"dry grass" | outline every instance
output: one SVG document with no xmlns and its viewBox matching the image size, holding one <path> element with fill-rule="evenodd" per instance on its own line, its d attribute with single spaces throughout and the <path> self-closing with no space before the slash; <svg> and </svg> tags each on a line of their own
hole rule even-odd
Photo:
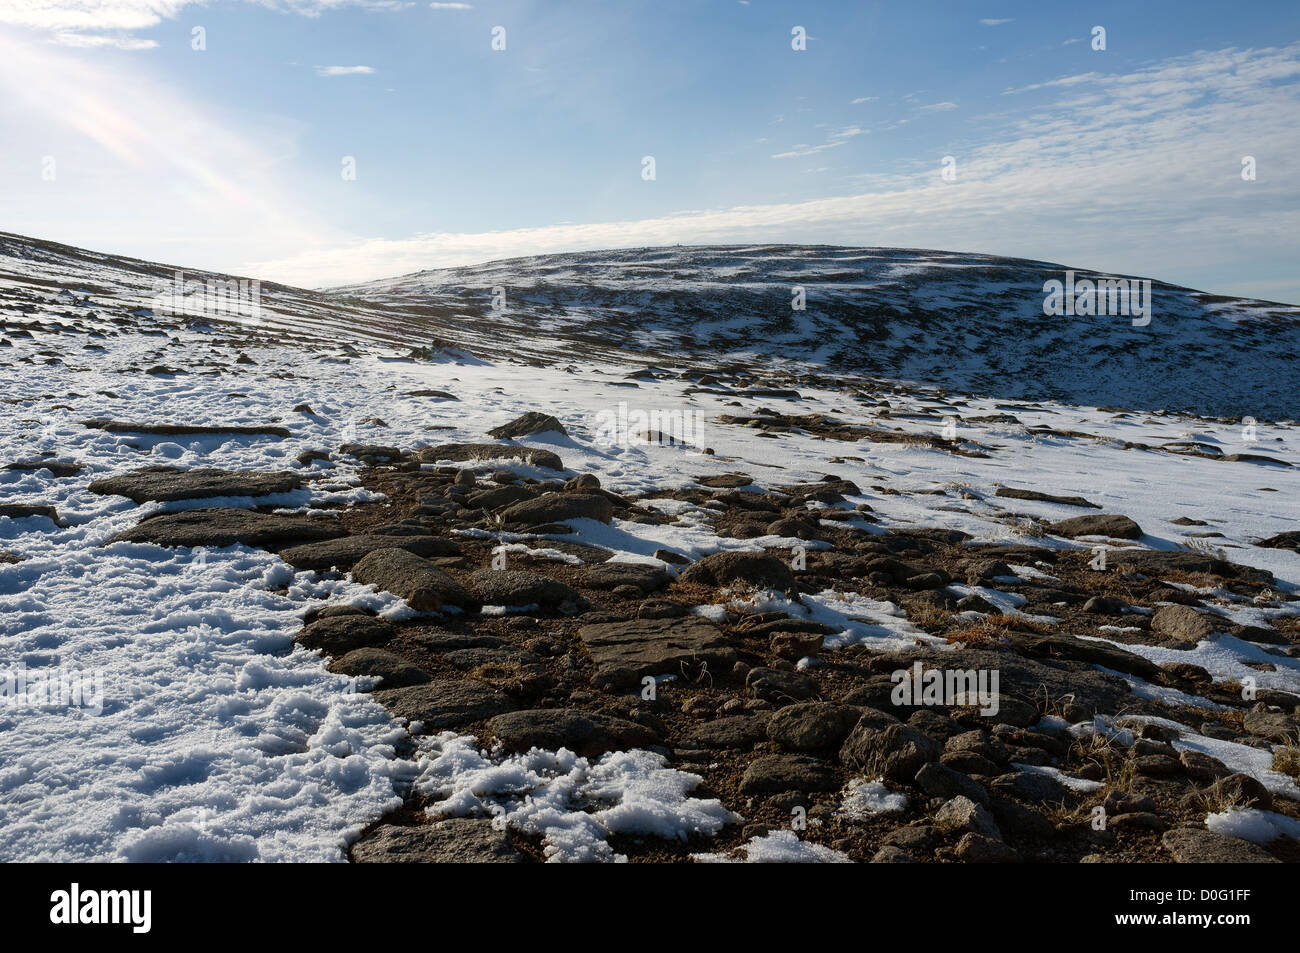
<svg viewBox="0 0 1300 953">
<path fill-rule="evenodd" d="M 948 642 L 969 645 L 986 644 L 1004 639 L 1009 632 L 1015 631 L 1039 633 L 1047 633 L 1053 630 L 1049 625 L 1020 617 L 998 614 L 965 625 L 945 635 Z"/>
</svg>

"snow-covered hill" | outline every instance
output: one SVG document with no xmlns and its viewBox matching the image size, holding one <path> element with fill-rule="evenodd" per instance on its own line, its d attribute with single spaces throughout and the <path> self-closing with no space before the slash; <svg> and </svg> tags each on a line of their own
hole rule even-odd
<svg viewBox="0 0 1300 953">
<path fill-rule="evenodd" d="M 1212 295 L 1153 281 L 1150 323 L 1136 326 L 1128 316 L 1044 315 L 1045 283 L 1066 280 L 1067 265 L 942 251 L 780 245 L 650 248 L 540 256 L 427 272 L 335 290 L 356 300 L 418 315 L 422 308 L 455 313 L 479 331 L 514 338 L 525 353 L 547 340 L 570 340 L 601 353 L 614 348 L 652 360 L 726 361 L 759 355 L 776 363 L 870 374 L 1010 399 L 1043 399 L 1098 406 L 1177 410 L 1209 415 L 1272 419 L 1300 417 L 1300 307 Z M 1112 277 L 1074 268 L 1076 281 Z M 505 290 L 505 309 L 494 309 L 494 289 Z M 799 288 L 804 292 L 804 311 L 791 307 Z"/>
</svg>

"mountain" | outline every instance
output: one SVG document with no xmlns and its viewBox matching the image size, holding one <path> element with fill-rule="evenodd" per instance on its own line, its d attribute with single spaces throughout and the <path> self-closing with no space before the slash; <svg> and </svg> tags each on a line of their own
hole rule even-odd
<svg viewBox="0 0 1300 953">
<path fill-rule="evenodd" d="M 650 360 L 688 360 L 700 364 L 761 357 L 780 365 L 874 375 L 1016 400 L 1054 400 L 1080 404 L 1264 419 L 1300 417 L 1300 307 L 1250 299 L 1228 298 L 1152 281 L 1150 322 L 1137 327 L 1129 317 L 1044 315 L 1045 284 L 1074 271 L 1076 280 L 1118 277 L 1050 263 L 975 254 L 905 249 L 768 245 L 652 248 L 539 256 L 419 273 L 335 290 L 346 299 L 407 313 L 413 323 L 432 314 L 452 314 L 479 333 L 515 339 L 525 355 L 548 341 L 570 341 L 598 354 L 616 351 Z M 493 288 L 505 289 L 506 308 L 492 309 Z M 805 311 L 793 310 L 794 288 L 805 291 Z"/>
</svg>

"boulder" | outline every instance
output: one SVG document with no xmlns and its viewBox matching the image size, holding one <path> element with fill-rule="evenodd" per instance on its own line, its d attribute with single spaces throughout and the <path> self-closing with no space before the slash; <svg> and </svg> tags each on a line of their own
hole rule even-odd
<svg viewBox="0 0 1300 953">
<path fill-rule="evenodd" d="M 445 605 L 466 606 L 471 602 L 469 595 L 453 578 L 440 568 L 427 560 L 403 549 L 389 548 L 371 551 L 352 568 L 352 576 L 361 585 L 370 585 L 398 596 L 416 611 L 437 611 Z"/>
</svg>

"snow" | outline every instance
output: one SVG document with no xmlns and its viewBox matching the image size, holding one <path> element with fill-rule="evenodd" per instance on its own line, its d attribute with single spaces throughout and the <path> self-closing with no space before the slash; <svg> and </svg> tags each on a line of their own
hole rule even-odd
<svg viewBox="0 0 1300 953">
<path fill-rule="evenodd" d="M 700 777 L 667 767 L 663 756 L 647 751 L 610 752 L 593 761 L 562 748 L 554 753 L 534 748 L 524 755 L 481 751 L 471 737 L 444 732 L 424 742 L 425 752 L 415 790 L 440 800 L 428 810 L 434 816 L 490 816 L 498 823 L 542 838 L 545 857 L 551 862 L 615 862 L 627 860 L 611 848 L 606 839 L 615 834 L 684 840 L 691 835 L 713 836 L 727 824 L 741 820 L 716 800 L 687 797 L 700 782 Z"/>
<path fill-rule="evenodd" d="M 850 781 L 845 790 L 839 813 L 852 820 L 864 819 L 877 814 L 905 811 L 909 803 L 906 795 L 890 792 L 880 779 L 859 778 Z"/>
<path fill-rule="evenodd" d="M 1266 844 L 1283 837 L 1300 842 L 1300 820 L 1275 812 L 1252 808 L 1231 807 L 1222 812 L 1209 814 L 1205 822 L 1207 828 L 1214 832 L 1246 840 L 1258 844 Z"/>
<path fill-rule="evenodd" d="M 850 859 L 844 854 L 827 847 L 801 840 L 795 832 L 788 830 L 778 830 L 754 837 L 739 848 L 739 858 L 723 853 L 700 853 L 691 855 L 692 860 L 702 863 L 851 863 Z"/>
</svg>

